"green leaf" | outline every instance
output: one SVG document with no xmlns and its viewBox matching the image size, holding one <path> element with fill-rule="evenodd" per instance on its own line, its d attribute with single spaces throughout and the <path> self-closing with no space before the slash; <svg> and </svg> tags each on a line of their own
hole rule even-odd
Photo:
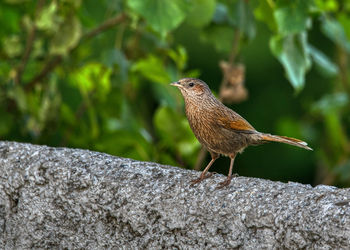
<svg viewBox="0 0 350 250">
<path fill-rule="evenodd" d="M 251 8 L 248 1 L 244 0 L 239 0 L 234 4 L 228 3 L 229 14 L 230 22 L 242 32 L 245 34 L 248 39 L 253 39 L 255 36 L 256 32 L 254 16 Z"/>
<path fill-rule="evenodd" d="M 174 61 L 177 66 L 177 67 L 179 70 L 183 70 L 185 68 L 187 61 L 187 56 L 186 49 L 182 46 L 178 46 L 176 50 L 169 50 L 168 53 L 169 57 Z"/>
<path fill-rule="evenodd" d="M 346 93 L 338 92 L 339 93 L 328 94 L 323 97 L 312 106 L 312 112 L 325 115 L 331 113 L 335 113 L 339 111 L 341 109 L 349 105 L 349 99 Z"/>
<path fill-rule="evenodd" d="M 311 45 L 308 45 L 308 52 L 315 63 L 319 68 L 321 73 L 322 73 L 327 76 L 333 76 L 337 75 L 339 71 L 338 66 L 334 63 L 322 52 L 316 48 Z"/>
<path fill-rule="evenodd" d="M 54 36 L 51 42 L 50 47 L 50 53 L 56 55 L 65 55 L 78 44 L 82 34 L 80 21 L 77 17 L 73 16 L 70 17 L 65 19 L 64 23 L 61 24 L 57 32 Z"/>
<path fill-rule="evenodd" d="M 187 73 L 183 74 L 190 78 L 199 78 L 201 74 L 200 70 L 198 69 L 193 69 L 191 70 L 185 72 Z"/>
<path fill-rule="evenodd" d="M 8 57 L 12 58 L 18 56 L 22 53 L 23 49 L 23 46 L 18 35 L 12 35 L 3 39 L 3 47 L 4 51 Z"/>
<path fill-rule="evenodd" d="M 339 7 L 339 2 L 338 4 L 337 0 L 314 0 L 317 7 L 323 12 L 328 11 L 326 12 L 330 12 L 337 11 Z"/>
<path fill-rule="evenodd" d="M 290 35 L 284 38 L 277 35 L 272 37 L 270 41 L 270 48 L 273 53 L 281 63 L 286 71 L 287 77 L 290 82 L 296 91 L 300 91 L 304 86 L 305 76 L 306 72 L 310 69 L 311 65 L 310 57 L 307 51 L 307 34 L 305 33 L 294 35 Z"/>
<path fill-rule="evenodd" d="M 308 28 L 309 24 L 311 21 L 308 16 L 308 10 L 309 0 L 295 0 L 290 3 L 281 7 L 277 8 L 274 12 L 274 16 L 277 24 L 279 33 L 283 35 L 293 34 L 298 33 L 304 31 Z"/>
<path fill-rule="evenodd" d="M 167 107 L 163 106 L 158 108 L 154 116 L 154 122 L 155 128 L 159 136 L 164 140 L 169 143 L 170 143 L 170 146 L 174 146 L 175 148 L 175 144 L 182 139 L 182 131 L 180 131 L 180 124 L 181 126 L 180 119 L 181 119 L 178 114 L 177 114 L 171 109 Z M 183 136 L 186 137 L 186 135 Z"/>
<path fill-rule="evenodd" d="M 45 54 L 44 47 L 44 40 L 39 38 L 35 40 L 33 44 L 33 48 L 32 55 L 33 58 L 37 58 L 43 56 Z"/>
<path fill-rule="evenodd" d="M 139 61 L 135 63 L 132 67 L 132 71 L 140 73 L 142 75 L 149 80 L 152 81 L 159 83 L 170 83 L 171 79 L 165 68 L 163 63 L 160 58 L 156 57 L 153 55 L 149 55 L 147 58 L 139 60 Z"/>
<path fill-rule="evenodd" d="M 217 24 L 220 24 L 229 23 L 229 19 L 228 8 L 225 4 L 218 2 L 216 5 L 215 12 L 213 18 L 213 22 Z"/>
<path fill-rule="evenodd" d="M 346 36 L 343 26 L 335 19 L 333 18 L 324 18 L 322 21 L 321 29 L 324 34 L 331 40 L 335 43 L 341 46 L 350 53 L 350 43 Z"/>
<path fill-rule="evenodd" d="M 71 74 L 71 83 L 79 88 L 84 97 L 86 97 L 92 92 L 96 92 L 102 100 L 109 93 L 111 84 L 110 81 L 111 70 L 98 63 L 87 63 L 81 68 L 77 70 Z"/>
<path fill-rule="evenodd" d="M 128 60 L 125 56 L 123 52 L 117 49 L 108 49 L 104 50 L 101 57 L 102 57 L 102 61 L 106 66 L 111 68 L 112 70 L 114 66 L 118 66 L 118 70 L 117 74 L 119 75 L 122 82 L 123 82 L 127 81 L 128 75 L 128 71 L 130 66 L 130 62 Z"/>
<path fill-rule="evenodd" d="M 35 24 L 29 15 L 24 15 L 22 18 L 21 23 L 22 21 L 23 28 L 27 31 L 25 32 L 30 32 L 35 26 Z"/>
<path fill-rule="evenodd" d="M 270 29 L 275 32 L 277 31 L 277 24 L 274 17 L 274 11 L 272 7 L 268 3 L 268 1 L 264 0 L 258 0 L 259 4 L 255 9 L 254 12 L 255 17 L 260 20 L 267 24 Z"/>
<path fill-rule="evenodd" d="M 187 16 L 186 21 L 189 24 L 196 27 L 202 27 L 208 24 L 211 20 L 214 14 L 216 5 L 216 1 L 214 0 L 193 0 L 192 3 L 192 7 L 190 11 Z"/>
<path fill-rule="evenodd" d="M 130 0 L 126 2 L 129 6 L 129 7 L 141 16 L 145 18 L 147 22 L 154 30 L 158 32 L 164 37 L 166 33 L 175 28 L 179 26 L 181 22 L 185 19 L 187 10 L 189 8 L 187 0 L 173 0 L 169 1 L 159 0 Z"/>
<path fill-rule="evenodd" d="M 74 126 L 74 122 L 76 118 L 75 119 L 75 115 L 72 109 L 66 103 L 62 103 L 60 106 L 60 116 L 65 122 L 71 126 Z"/>
<path fill-rule="evenodd" d="M 25 92 L 22 87 L 18 86 L 20 85 L 16 85 L 8 91 L 8 97 L 13 98 L 17 104 L 17 105 L 21 111 L 26 111 L 27 109 L 27 96 Z"/>
<path fill-rule="evenodd" d="M 58 9 L 56 1 L 52 1 L 49 5 L 44 7 L 40 13 L 35 21 L 35 23 L 38 29 L 45 31 L 51 34 L 53 34 L 58 31 L 59 26 L 62 22 L 63 20 L 58 14 Z"/>
</svg>

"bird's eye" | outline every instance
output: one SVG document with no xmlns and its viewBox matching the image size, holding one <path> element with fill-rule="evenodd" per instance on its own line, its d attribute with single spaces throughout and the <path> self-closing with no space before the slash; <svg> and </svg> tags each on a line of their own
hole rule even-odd
<svg viewBox="0 0 350 250">
<path fill-rule="evenodd" d="M 192 83 L 191 81 L 189 84 L 190 87 L 193 87 L 194 85 L 193 81 Z"/>
</svg>

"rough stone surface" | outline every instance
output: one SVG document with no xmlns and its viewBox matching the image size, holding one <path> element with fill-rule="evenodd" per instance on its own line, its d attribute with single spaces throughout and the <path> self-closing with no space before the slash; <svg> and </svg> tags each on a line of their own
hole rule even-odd
<svg viewBox="0 0 350 250">
<path fill-rule="evenodd" d="M 141 162 L 85 150 L 62 148 L 56 148 L 11 142 L 0 142 L 0 249 L 101 249 L 106 248 L 143 249 L 148 248 L 215 249 L 350 249 L 350 190 L 326 186 L 313 187 L 296 183 L 282 183 L 259 179 L 240 177 L 235 178 L 227 189 L 216 190 L 215 187 L 225 176 L 216 175 L 195 187 L 189 187 L 189 181 L 198 176 L 198 172 L 147 162 Z"/>
</svg>

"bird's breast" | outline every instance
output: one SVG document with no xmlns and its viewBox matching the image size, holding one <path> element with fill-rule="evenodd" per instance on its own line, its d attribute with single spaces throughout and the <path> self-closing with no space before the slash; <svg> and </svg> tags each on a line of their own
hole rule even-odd
<svg viewBox="0 0 350 250">
<path fill-rule="evenodd" d="M 195 105 L 186 105 L 186 115 L 188 119 L 191 128 L 196 137 L 202 145 L 206 147 L 210 151 L 225 155 L 230 155 L 230 154 L 242 151 L 249 143 L 245 137 L 245 135 L 235 131 L 224 128 L 218 123 L 217 114 L 215 110 L 202 107 Z"/>
</svg>

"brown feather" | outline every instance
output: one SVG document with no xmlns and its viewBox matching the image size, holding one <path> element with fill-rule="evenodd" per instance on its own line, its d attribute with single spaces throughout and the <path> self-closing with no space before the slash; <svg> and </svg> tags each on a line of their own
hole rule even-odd
<svg viewBox="0 0 350 250">
<path fill-rule="evenodd" d="M 218 121 L 222 123 L 225 128 L 234 130 L 244 132 L 249 132 L 253 133 L 257 131 L 249 124 L 249 123 L 244 120 L 233 120 L 222 117 L 224 118 L 219 118 Z"/>
<path fill-rule="evenodd" d="M 268 134 L 262 134 L 261 139 L 267 141 L 271 141 L 284 143 L 299 147 L 309 150 L 313 150 L 313 149 L 307 146 L 307 143 L 301 140 L 284 136 L 280 136 Z"/>
</svg>

